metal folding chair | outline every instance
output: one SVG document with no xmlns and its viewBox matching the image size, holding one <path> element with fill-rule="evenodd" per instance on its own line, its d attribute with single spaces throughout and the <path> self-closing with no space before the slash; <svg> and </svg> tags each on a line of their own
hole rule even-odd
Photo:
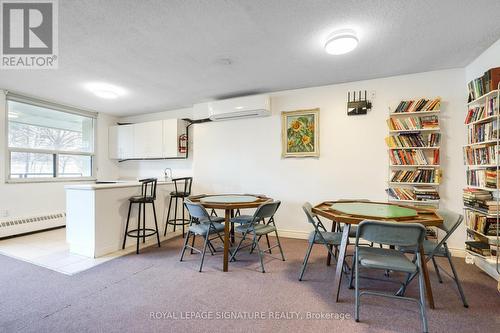
<svg viewBox="0 0 500 333">
<path fill-rule="evenodd" d="M 265 273 L 263 258 L 265 252 L 271 253 L 272 248 L 278 247 L 280 251 L 282 260 L 285 261 L 285 259 L 274 220 L 274 215 L 282 202 L 279 201 L 269 203 L 265 203 L 258 207 L 254 214 L 252 219 L 247 223 L 243 223 L 235 228 L 235 231 L 241 233 L 242 237 L 237 246 L 230 257 L 230 261 L 236 260 L 234 259 L 239 250 L 246 247 L 251 246 L 251 254 L 256 247 L 259 256 L 262 273 Z M 275 233 L 277 243 L 276 244 L 265 249 L 260 249 L 259 241 L 261 237 L 269 235 L 271 233 Z M 248 245 L 242 246 L 242 244 L 248 235 L 253 235 L 252 243 Z M 268 219 L 267 223 L 260 223 L 260 221 L 264 220 Z"/>
<path fill-rule="evenodd" d="M 312 205 L 307 201 L 302 207 L 307 217 L 308 222 L 313 225 L 314 229 L 310 234 L 308 240 L 309 245 L 304 258 L 301 270 L 299 277 L 299 281 L 302 281 L 303 276 L 305 272 L 309 257 L 312 250 L 314 244 L 322 244 L 327 250 L 331 257 L 336 259 L 336 255 L 332 251 L 332 247 L 337 248 L 341 242 L 342 232 L 328 232 L 321 221 L 317 215 L 312 212 Z"/>
<path fill-rule="evenodd" d="M 425 263 L 426 263 L 432 260 L 439 282 L 439 283 L 443 283 L 439 267 L 434 257 L 446 257 L 451 269 L 452 275 L 443 269 L 442 271 L 451 278 L 455 282 L 464 307 L 468 308 L 468 304 L 456 270 L 452 261 L 451 255 L 447 245 L 447 241 L 463 221 L 463 216 L 451 211 L 442 209 L 437 212 L 443 219 L 443 224 L 439 228 L 445 232 L 444 237 L 437 243 L 427 240 L 423 240 L 423 246 L 425 257 Z M 400 290 L 398 294 L 403 295 L 408 284 L 415 278 L 415 274 L 409 274 L 404 286 Z M 407 252 L 407 248 L 401 247 L 400 250 Z"/>
<path fill-rule="evenodd" d="M 355 246 L 355 254 L 353 262 L 355 274 L 355 320 L 359 323 L 360 297 L 365 294 L 392 298 L 417 302 L 420 306 L 421 318 L 424 332 L 428 332 L 425 303 L 424 284 L 424 279 L 422 270 L 420 264 L 421 263 L 419 250 L 425 237 L 426 230 L 424 226 L 414 223 L 402 223 L 365 220 L 358 225 Z M 419 276 L 419 287 L 420 299 L 416 299 L 387 293 L 366 290 L 360 291 L 359 283 L 360 275 L 359 276 L 360 267 L 367 269 L 385 270 L 398 271 Z M 360 246 L 359 242 L 361 238 L 368 241 L 381 244 L 399 246 L 411 249 L 415 259 L 411 260 L 398 250 L 392 249 Z"/>
</svg>

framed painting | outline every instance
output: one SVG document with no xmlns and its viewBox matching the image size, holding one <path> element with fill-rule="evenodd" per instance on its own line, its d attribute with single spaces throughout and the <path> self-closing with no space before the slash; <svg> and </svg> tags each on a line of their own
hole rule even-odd
<svg viewBox="0 0 500 333">
<path fill-rule="evenodd" d="M 282 112 L 282 157 L 319 157 L 319 108 L 314 109 L 292 111 L 286 112 Z"/>
</svg>

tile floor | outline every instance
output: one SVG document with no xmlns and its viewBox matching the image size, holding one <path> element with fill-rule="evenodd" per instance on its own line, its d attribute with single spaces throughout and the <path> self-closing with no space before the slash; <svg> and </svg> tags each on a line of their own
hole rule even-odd
<svg viewBox="0 0 500 333">
<path fill-rule="evenodd" d="M 66 242 L 66 232 L 65 228 L 47 231 L 0 241 L 0 254 L 15 258 L 65 274 L 70 275 L 86 270 L 113 259 L 133 252 L 135 251 L 135 243 L 127 242 L 131 245 L 124 249 L 99 258 L 92 258 L 70 253 L 68 244 Z M 166 237 L 160 237 L 161 241 L 178 236 L 180 233 L 169 232 Z M 141 248 L 149 246 L 157 242 L 151 237 L 145 244 L 140 243 Z"/>
</svg>

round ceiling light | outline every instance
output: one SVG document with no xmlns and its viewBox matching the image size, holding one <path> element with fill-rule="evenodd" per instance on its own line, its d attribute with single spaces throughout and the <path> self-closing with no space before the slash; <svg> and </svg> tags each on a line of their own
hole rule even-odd
<svg viewBox="0 0 500 333">
<path fill-rule="evenodd" d="M 125 89 L 111 84 L 99 82 L 93 82 L 85 84 L 85 88 L 97 96 L 104 99 L 115 99 L 126 94 Z"/>
<path fill-rule="evenodd" d="M 350 52 L 356 48 L 359 41 L 354 30 L 343 30 L 334 32 L 328 37 L 324 47 L 326 52 L 333 55 L 339 55 L 344 54 Z"/>
</svg>

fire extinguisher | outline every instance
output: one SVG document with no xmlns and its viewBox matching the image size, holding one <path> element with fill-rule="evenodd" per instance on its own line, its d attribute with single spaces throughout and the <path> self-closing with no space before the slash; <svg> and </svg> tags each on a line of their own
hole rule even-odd
<svg viewBox="0 0 500 333">
<path fill-rule="evenodd" d="M 179 153 L 187 153 L 188 145 L 187 147 L 188 141 L 187 143 L 188 138 L 186 134 L 183 134 L 179 136 L 178 143 L 178 149 Z"/>
</svg>

